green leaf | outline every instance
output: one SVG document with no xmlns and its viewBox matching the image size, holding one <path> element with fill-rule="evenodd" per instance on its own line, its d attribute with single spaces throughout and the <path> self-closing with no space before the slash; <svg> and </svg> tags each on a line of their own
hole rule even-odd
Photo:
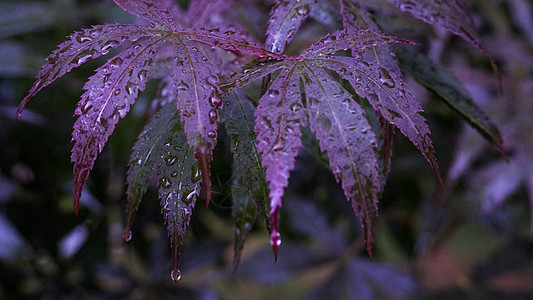
<svg viewBox="0 0 533 300">
<path fill-rule="evenodd" d="M 231 189 L 234 203 L 233 204 L 234 234 L 235 241 L 234 242 L 234 251 L 233 272 L 235 273 L 239 265 L 244 244 L 255 220 L 256 216 L 256 209 L 254 203 L 250 198 L 247 192 L 248 190 L 244 185 L 241 178 L 239 177 L 239 173 L 235 173 L 234 181 Z"/>
<path fill-rule="evenodd" d="M 492 122 L 479 106 L 475 104 L 468 92 L 451 72 L 438 64 L 435 63 L 425 56 L 411 51 L 402 50 L 397 52 L 397 56 L 401 65 L 402 70 L 408 73 L 416 80 L 439 96 L 448 106 L 458 113 L 489 142 L 501 153 L 503 153 L 503 141 L 498 129 Z"/>
<path fill-rule="evenodd" d="M 265 172 L 262 166 L 261 157 L 257 150 L 254 128 L 254 116 L 255 108 L 252 103 L 243 92 L 237 92 L 229 94 L 225 99 L 224 111 L 226 120 L 225 123 L 227 132 L 231 139 L 231 147 L 234 158 L 234 173 L 239 174 L 244 187 L 248 195 L 254 202 L 269 232 L 271 228 L 269 213 L 270 209 L 269 204 L 268 189 L 266 181 Z"/>
<path fill-rule="evenodd" d="M 126 223 L 124 233 L 124 239 L 128 241 L 131 237 L 131 227 L 135 217 L 136 212 L 145 193 L 150 183 L 153 179 L 161 163 L 161 153 L 171 130 L 175 125 L 178 120 L 177 110 L 174 103 L 167 103 L 164 107 L 157 112 L 146 126 L 143 131 L 138 137 L 136 142 L 133 147 L 129 163 L 129 167 L 126 181 L 128 186 L 127 191 Z"/>
<path fill-rule="evenodd" d="M 202 175 L 195 157 L 194 152 L 187 144 L 187 137 L 178 118 L 173 118 L 170 122 L 172 128 L 168 134 L 163 146 L 158 156 L 161 158 L 160 167 L 157 173 L 157 177 L 159 184 L 159 197 L 161 206 L 161 210 L 167 227 L 167 232 L 170 238 L 172 251 L 172 261 L 173 263 L 171 277 L 174 281 L 180 280 L 180 273 L 179 269 L 180 263 L 181 250 L 186 229 L 189 223 L 196 200 L 200 192 L 200 182 Z M 164 107 L 165 110 L 169 106 L 175 109 L 171 102 Z"/>
</svg>

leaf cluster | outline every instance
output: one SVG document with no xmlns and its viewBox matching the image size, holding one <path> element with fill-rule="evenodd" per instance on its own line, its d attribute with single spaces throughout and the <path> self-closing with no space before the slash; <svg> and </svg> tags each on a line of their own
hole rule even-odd
<svg viewBox="0 0 533 300">
<path fill-rule="evenodd" d="M 271 9 L 264 42 L 255 40 L 257 32 L 233 21 L 232 1 L 192 1 L 186 11 L 172 1 L 130 0 L 114 0 L 122 9 L 144 20 L 142 24 L 114 24 L 98 25 L 72 33 L 47 59 L 34 84 L 18 109 L 17 117 L 36 93 L 73 69 L 118 48 L 120 52 L 98 68 L 85 84 L 83 93 L 76 109 L 71 160 L 74 165 L 74 199 L 76 215 L 83 188 L 97 159 L 119 120 L 127 114 L 149 80 L 158 80 L 160 88 L 152 104 L 151 118 L 139 136 L 132 150 L 127 178 L 128 196 L 124 240 L 131 240 L 131 227 L 141 200 L 151 182 L 156 179 L 161 208 L 171 242 L 173 255 L 172 280 L 180 280 L 180 256 L 183 238 L 202 185 L 208 204 L 211 192 L 211 162 L 222 122 L 230 139 L 234 162 L 234 188 L 235 246 L 235 268 L 237 267 L 244 241 L 258 213 L 266 224 L 276 259 L 280 244 L 279 217 L 283 196 L 302 143 L 302 131 L 309 130 L 314 134 L 331 170 L 363 226 L 365 244 L 370 257 L 378 200 L 383 191 L 390 168 L 393 134 L 397 128 L 426 158 L 442 186 L 429 128 L 421 114 L 422 109 L 405 84 L 402 72 L 409 73 L 439 95 L 500 150 L 502 142 L 498 131 L 464 92 L 455 78 L 425 57 L 408 50 L 395 51 L 392 46 L 411 42 L 385 34 L 368 6 L 362 1 L 279 0 Z M 443 2 L 423 1 L 390 1 L 400 9 L 427 23 L 434 24 L 460 36 L 485 53 L 466 8 L 460 1 Z M 312 38 L 300 52 L 287 48 L 309 17 L 322 24 L 329 33 Z M 381 9 L 394 9 L 391 4 L 383 3 Z M 252 6 L 255 2 L 245 1 L 239 5 Z"/>
</svg>

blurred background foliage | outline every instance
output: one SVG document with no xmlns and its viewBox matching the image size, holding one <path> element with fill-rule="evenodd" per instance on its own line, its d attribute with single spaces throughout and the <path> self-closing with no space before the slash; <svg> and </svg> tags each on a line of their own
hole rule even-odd
<svg viewBox="0 0 533 300">
<path fill-rule="evenodd" d="M 395 10 L 381 11 L 378 19 L 387 32 L 418 41 L 421 51 L 453 72 L 501 130 L 507 155 L 507 161 L 439 99 L 412 80 L 408 80 L 419 101 L 423 103 L 446 185 L 445 191 L 441 191 L 426 161 L 402 135 L 396 134 L 392 171 L 380 203 L 373 262 L 364 253 L 360 225 L 337 183 L 321 161 L 303 147 L 285 197 L 281 220 L 282 243 L 278 261 L 275 265 L 266 229 L 256 221 L 244 247 L 240 268 L 232 274 L 233 240 L 231 181 L 231 156 L 228 137 L 222 136 L 216 149 L 213 170 L 214 193 L 210 208 L 197 204 L 185 241 L 182 260 L 182 279 L 176 284 L 171 280 L 169 244 L 154 189 L 145 196 L 133 228 L 133 238 L 128 244 L 122 240 L 126 164 L 134 141 L 146 121 L 145 112 L 158 83 L 152 82 L 138 100 L 130 114 L 118 124 L 117 129 L 97 161 L 83 196 L 79 219 L 74 216 L 72 200 L 72 169 L 69 161 L 72 115 L 84 82 L 104 60 L 97 60 L 75 70 L 37 95 L 17 122 L 12 121 L 19 102 L 24 97 L 46 56 L 73 31 L 94 24 L 135 21 L 110 1 L 53 0 L 49 1 L 12 1 L 0 0 L 0 299 L 36 298 L 45 299 L 64 298 L 270 299 L 531 299 L 533 295 L 533 247 L 531 231 L 531 209 L 533 203 L 533 4 L 528 0 L 472 0 L 476 24 L 492 56 L 500 67 L 503 91 L 498 92 L 498 83 L 487 58 L 458 37 L 425 24 Z"/>
</svg>

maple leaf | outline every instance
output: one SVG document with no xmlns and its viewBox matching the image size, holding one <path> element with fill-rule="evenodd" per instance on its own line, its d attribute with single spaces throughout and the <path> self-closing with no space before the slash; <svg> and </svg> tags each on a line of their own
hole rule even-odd
<svg viewBox="0 0 533 300">
<path fill-rule="evenodd" d="M 429 128 L 421 114 L 422 108 L 407 89 L 389 43 L 409 43 L 385 34 L 373 20 L 371 14 L 356 3 L 346 0 L 340 1 L 343 29 L 325 35 L 296 56 L 282 54 L 308 16 L 333 24 L 324 14 L 336 6 L 311 0 L 277 1 L 271 12 L 264 47 L 230 26 L 207 28 L 232 2 L 217 1 L 217 7 L 208 6 L 204 0 L 192 1 L 188 10 L 184 11 L 170 0 L 156 1 L 114 0 L 124 10 L 147 21 L 147 25 L 102 25 L 75 32 L 50 55 L 29 92 L 20 105 L 17 115 L 38 91 L 82 63 L 108 53 L 109 49 L 124 45 L 119 54 L 110 59 L 89 78 L 75 113 L 78 118 L 74 126 L 72 158 L 74 165 L 74 198 L 76 214 L 82 189 L 97 158 L 120 119 L 124 117 L 149 80 L 159 78 L 159 94 L 152 103 L 152 116 L 133 148 L 127 178 L 127 213 L 124 239 L 130 240 L 133 220 L 142 198 L 152 180 L 157 179 L 161 209 L 172 245 L 172 279 L 178 281 L 182 242 L 202 183 L 209 203 L 211 190 L 211 163 L 218 136 L 218 123 L 224 120 L 234 156 L 235 241 L 234 270 L 238 265 L 244 241 L 258 210 L 268 230 L 276 259 L 280 243 L 279 218 L 283 195 L 302 142 L 302 127 L 308 126 L 315 135 L 333 173 L 362 223 L 367 252 L 372 256 L 373 229 L 379 195 L 383 190 L 391 161 L 393 128 L 397 128 L 424 154 L 441 183 Z M 256 107 L 241 89 L 262 78 L 263 88 Z M 446 18 L 437 25 L 454 28 Z M 487 125 L 474 118 L 480 127 Z"/>
<path fill-rule="evenodd" d="M 56 50 L 46 58 L 47 62 L 38 74 L 37 79 L 28 93 L 19 106 L 15 117 L 19 117 L 23 110 L 32 97 L 39 91 L 74 68 L 77 67 L 91 59 L 95 59 L 108 53 L 111 49 L 116 48 L 126 41 L 138 39 L 141 37 L 153 34 L 143 26 L 115 24 L 113 25 L 101 25 L 75 32 L 69 36 L 67 40 L 59 45 L 57 50 Z"/>
<path fill-rule="evenodd" d="M 397 6 L 400 10 L 409 12 L 417 18 L 427 23 L 439 26 L 461 37 L 465 40 L 471 43 L 486 55 L 488 53 L 479 36 L 475 28 L 472 16 L 469 12 L 466 1 L 462 0 L 435 1 L 431 0 L 419 0 L 415 1 L 409 0 L 388 0 Z"/>
<path fill-rule="evenodd" d="M 327 35 L 304 51 L 301 56 L 280 61 L 268 61 L 231 75 L 229 81 L 222 85 L 222 90 L 230 91 L 279 70 L 279 74 L 258 102 L 255 130 L 257 134 L 258 149 L 261 153 L 270 190 L 271 242 L 275 255 L 280 242 L 278 229 L 281 200 L 301 142 L 300 127 L 306 125 L 308 117 L 312 129 L 317 135 L 322 151 L 327 151 L 332 171 L 341 182 L 344 191 L 355 211 L 362 218 L 368 252 L 371 256 L 373 218 L 377 213 L 377 197 L 384 182 L 378 174 L 379 165 L 375 156 L 376 138 L 364 116 L 359 103 L 344 104 L 349 93 L 325 72 L 330 69 L 347 80 L 359 96 L 366 99 L 387 123 L 382 126 L 384 135 L 390 140 L 391 131 L 387 124 L 391 124 L 400 129 L 426 157 L 434 169 L 440 183 L 440 178 L 428 127 L 420 113 L 420 106 L 407 91 L 399 73 L 378 64 L 371 64 L 359 55 L 364 49 L 390 43 L 405 42 L 370 30 L 358 30 L 351 28 Z M 349 105 L 348 111 L 362 121 L 350 125 L 341 105 Z M 382 158 L 388 160 L 382 164 L 386 169 L 390 158 L 390 142 L 386 141 L 382 143 L 387 152 L 382 154 Z M 352 49 L 357 57 L 330 56 L 345 49 Z M 300 79 L 305 85 L 305 104 L 300 89 Z M 350 127 L 350 133 L 344 132 Z"/>
<path fill-rule="evenodd" d="M 126 225 L 124 231 L 124 240 L 129 241 L 132 235 L 131 228 L 137 210 L 144 194 L 153 179 L 157 179 L 161 204 L 161 211 L 163 215 L 171 242 L 173 266 L 171 276 L 174 281 L 179 280 L 180 257 L 183 238 L 191 216 L 195 203 L 200 191 L 200 184 L 201 174 L 193 152 L 186 144 L 186 137 L 174 103 L 170 102 L 160 108 L 139 136 L 134 146 L 130 160 L 127 181 L 128 185 L 127 197 Z"/>
<path fill-rule="evenodd" d="M 76 215 L 78 211 L 78 205 L 84 183 L 87 181 L 90 172 L 98 155 L 102 150 L 119 119 L 124 117 L 135 100 L 139 92 L 144 89 L 153 61 L 153 56 L 157 50 L 160 39 L 146 39 L 127 49 L 96 70 L 96 74 L 91 77 L 83 88 L 87 90 L 82 96 L 75 113 L 79 117 L 74 126 L 73 139 L 75 143 L 72 149 L 71 160 L 74 164 L 74 172 L 75 176 L 74 183 L 75 192 L 74 197 Z"/>
<path fill-rule="evenodd" d="M 303 63 L 302 69 L 311 129 L 316 133 L 322 151 L 327 151 L 332 171 L 338 181 L 342 179 L 342 186 L 346 196 L 351 202 L 354 209 L 361 218 L 365 229 L 364 233 L 367 251 L 371 255 L 373 217 L 377 216 L 377 196 L 380 188 L 377 162 L 374 152 L 376 145 L 375 137 L 371 130 L 369 123 L 363 115 L 363 110 L 350 94 L 322 68 L 315 68 Z"/>
<path fill-rule="evenodd" d="M 242 91 L 239 90 L 226 96 L 224 110 L 226 130 L 231 139 L 231 148 L 233 153 L 234 163 L 234 174 L 235 178 L 232 187 L 232 193 L 234 200 L 233 213 L 235 221 L 234 273 L 239 263 L 245 239 L 255 219 L 255 212 L 258 211 L 265 224 L 269 232 L 271 228 L 269 213 L 268 188 L 266 182 L 265 176 L 261 161 L 261 157 L 258 152 L 254 130 L 254 114 L 255 108 L 252 103 Z"/>
</svg>

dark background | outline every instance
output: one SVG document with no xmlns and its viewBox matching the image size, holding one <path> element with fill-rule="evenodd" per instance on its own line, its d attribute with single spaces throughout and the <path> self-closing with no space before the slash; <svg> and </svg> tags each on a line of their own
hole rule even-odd
<svg viewBox="0 0 533 300">
<path fill-rule="evenodd" d="M 302 149 L 285 196 L 281 218 L 282 242 L 278 262 L 274 262 L 267 232 L 261 222 L 257 221 L 245 245 L 240 268 L 232 275 L 233 229 L 231 219 L 231 156 L 228 143 L 223 134 L 216 148 L 213 166 L 213 199 L 207 210 L 200 197 L 185 239 L 182 261 L 182 278 L 177 284 L 170 280 L 170 256 L 169 245 L 155 190 L 151 189 L 143 199 L 129 244 L 122 240 L 125 199 L 125 176 L 130 150 L 146 119 L 144 114 L 157 85 L 152 81 L 128 114 L 118 125 L 98 159 L 84 190 L 79 218 L 74 215 L 72 199 L 71 132 L 74 121 L 72 115 L 85 81 L 106 58 L 100 58 L 74 70 L 36 95 L 17 122 L 12 121 L 18 104 L 24 98 L 46 56 L 73 31 L 95 24 L 135 21 L 110 1 L 1 1 L 0 6 L 0 299 L 110 298 L 254 299 L 531 299 L 533 295 L 533 254 L 530 223 L 533 198 L 533 6 L 529 0 L 472 0 L 476 24 L 490 53 L 500 68 L 504 92 L 498 92 L 498 83 L 487 58 L 472 46 L 447 32 L 411 19 L 415 32 L 405 35 L 420 39 L 428 56 L 451 69 L 501 130 L 508 156 L 507 162 L 456 114 L 446 107 L 437 97 L 408 79 L 413 91 L 423 104 L 446 186 L 443 192 L 422 156 L 400 133 L 396 134 L 392 171 L 379 206 L 373 263 L 366 256 L 359 222 L 329 170 L 307 150 Z"/>
</svg>

